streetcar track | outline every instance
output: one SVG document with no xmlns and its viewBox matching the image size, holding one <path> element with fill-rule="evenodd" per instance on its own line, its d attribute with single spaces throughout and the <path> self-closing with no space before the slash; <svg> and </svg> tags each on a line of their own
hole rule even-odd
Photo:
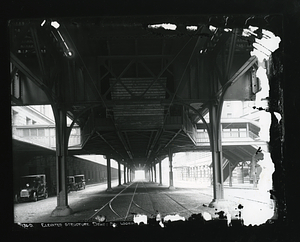
<svg viewBox="0 0 300 242">
<path fill-rule="evenodd" d="M 95 213 L 87 219 L 90 220 L 103 210 L 108 204 L 110 209 L 110 210 L 118 216 L 121 217 L 120 215 L 115 212 L 112 208 L 112 205 L 111 204 L 114 199 L 115 199 L 128 188 L 132 185 L 133 185 L 133 183 L 127 186 L 123 189 L 109 201 L 105 204 L 99 209 L 98 209 L 96 213 Z"/>
<path fill-rule="evenodd" d="M 132 208 L 132 205 L 134 205 L 138 208 L 150 214 L 150 215 L 154 215 L 156 213 L 154 212 L 154 213 L 142 207 L 134 201 L 134 196 L 135 198 L 137 188 L 140 183 L 137 183 L 136 187 L 133 193 L 132 198 L 130 203 L 125 217 L 119 218 L 121 219 L 125 219 L 123 220 L 129 219 L 127 218 L 134 216 L 132 215 L 129 216 L 130 209 Z M 153 201 L 146 186 L 145 185 L 143 181 L 142 183 L 143 185 L 146 190 L 146 192 L 142 193 L 138 193 L 141 194 L 148 194 L 149 197 L 151 201 L 152 207 L 153 207 Z M 132 213 L 130 214 L 134 214 L 136 213 Z M 155 211 L 157 210 L 154 210 L 154 207 L 153 210 Z"/>
<path fill-rule="evenodd" d="M 138 186 L 138 182 L 137 184 L 134 191 L 132 198 L 127 211 L 125 218 L 126 221 L 127 218 L 132 205 L 135 194 Z"/>
<path fill-rule="evenodd" d="M 127 220 L 132 217 L 137 213 L 130 213 L 132 206 L 134 206 L 143 211 L 147 213 L 151 216 L 155 215 L 160 212 L 156 209 L 154 207 L 154 202 L 148 189 L 144 182 L 135 182 L 127 186 L 105 204 L 95 213 L 87 220 L 89 220 L 96 216 L 98 214 L 99 214 L 107 205 L 110 210 L 113 213 L 118 217 L 116 220 Z M 134 185 L 135 183 L 135 187 L 130 201 L 125 216 L 122 216 L 114 210 L 112 202 L 120 196 L 130 195 L 128 194 L 122 194 L 125 190 Z M 146 192 L 142 192 L 138 194 L 144 194 L 142 195 L 148 194 L 148 196 L 152 206 L 153 212 L 152 212 L 138 204 L 134 199 L 137 193 L 138 187 L 142 184 Z M 193 214 L 198 211 L 198 206 L 191 208 L 190 209 L 185 206 L 174 198 L 166 193 L 167 192 L 156 192 L 161 195 L 163 194 L 184 209 L 175 212 L 178 214 L 184 212 L 190 212 L 188 213 Z M 264 202 L 257 201 L 240 197 L 239 197 L 234 196 L 234 197 L 238 198 L 255 202 L 264 203 Z M 201 194 L 209 196 L 208 194 L 202 193 L 200 192 Z M 171 213 L 165 213 L 168 214 L 173 214 Z"/>
<path fill-rule="evenodd" d="M 154 212 L 156 212 L 158 211 L 154 209 L 153 205 L 153 203 L 154 205 L 153 200 L 147 188 L 144 183 L 143 181 L 142 183 L 146 191 L 146 192 L 144 193 L 148 195 L 152 205 L 152 210 L 153 208 L 154 213 L 147 210 L 143 208 L 135 202 L 133 201 L 135 205 L 135 206 L 144 211 L 152 215 L 156 213 Z"/>
<path fill-rule="evenodd" d="M 146 185 L 145 185 L 143 181 L 142 183 L 146 191 L 145 193 L 148 194 L 150 200 L 152 205 L 152 208 L 154 212 L 152 212 L 142 207 L 133 200 L 134 196 L 133 195 L 132 201 L 130 205 L 131 208 L 132 204 L 133 204 L 140 209 L 150 214 L 151 215 L 156 215 L 158 212 L 158 210 L 153 207 L 154 202 L 148 190 Z M 176 213 L 180 213 L 186 211 L 186 209 L 189 213 L 193 214 L 195 212 L 193 212 L 189 209 L 184 206 L 180 203 L 170 196 L 164 193 L 159 192 L 159 194 L 162 194 L 170 198 L 171 200 L 175 202 L 183 208 L 184 210 L 177 211 Z M 168 214 L 170 213 L 165 213 Z M 135 193 L 134 194 L 135 196 Z"/>
<path fill-rule="evenodd" d="M 138 183 L 137 183 L 130 202 L 127 212 L 125 217 L 123 217 L 114 210 L 113 207 L 112 202 L 119 196 L 128 188 L 134 184 L 135 184 L 135 183 L 131 183 L 131 184 L 127 186 L 116 195 L 104 205 L 95 213 L 91 216 L 90 217 L 88 220 L 92 219 L 94 217 L 98 214 L 108 205 L 109 209 L 116 215 L 119 217 L 117 220 L 121 219 L 125 219 L 126 220 L 128 218 L 130 210 L 132 206 L 132 204 L 136 204 L 133 199 L 134 199 L 135 194 L 138 186 Z"/>
<path fill-rule="evenodd" d="M 179 202 L 170 196 L 166 194 L 163 194 L 168 197 L 179 205 L 183 208 L 188 211 L 192 214 L 193 214 L 193 212 L 184 206 Z"/>
</svg>

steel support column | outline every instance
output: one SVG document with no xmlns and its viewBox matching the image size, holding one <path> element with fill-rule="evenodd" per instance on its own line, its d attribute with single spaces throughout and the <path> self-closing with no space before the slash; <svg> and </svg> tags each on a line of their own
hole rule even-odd
<svg viewBox="0 0 300 242">
<path fill-rule="evenodd" d="M 172 165 L 172 161 L 173 155 L 171 151 L 169 153 L 169 189 L 173 189 L 175 188 L 173 182 L 173 174 Z"/>
<path fill-rule="evenodd" d="M 127 178 L 127 182 L 130 183 L 131 182 L 130 179 L 129 175 L 130 169 L 131 168 L 127 167 L 127 174 L 126 172 Z"/>
<path fill-rule="evenodd" d="M 152 167 L 150 164 L 149 171 L 149 182 L 152 182 L 153 181 L 152 176 Z"/>
<path fill-rule="evenodd" d="M 161 160 L 159 163 L 159 186 L 162 186 L 162 171 Z"/>
<path fill-rule="evenodd" d="M 121 165 L 119 161 L 118 164 L 118 180 L 119 184 L 117 185 L 121 186 Z"/>
<path fill-rule="evenodd" d="M 232 168 L 230 160 L 228 164 L 229 174 L 229 186 L 232 187 Z"/>
<path fill-rule="evenodd" d="M 154 171 L 152 163 L 151 166 L 151 182 L 154 182 Z"/>
<path fill-rule="evenodd" d="M 66 111 L 64 108 L 59 108 L 55 114 L 56 114 L 55 118 L 56 132 L 56 166 L 57 188 L 57 207 L 52 211 L 51 216 L 66 216 L 72 214 L 72 209 L 68 205 L 68 199 L 66 179 L 66 164 L 68 145 Z"/>
<path fill-rule="evenodd" d="M 124 164 L 123 170 L 124 168 L 123 172 L 124 174 L 123 173 L 124 177 L 124 184 L 126 184 L 126 165 Z"/>
<path fill-rule="evenodd" d="M 244 160 L 242 163 L 241 171 L 242 169 L 242 184 L 244 184 Z"/>
<path fill-rule="evenodd" d="M 154 182 L 154 171 L 152 163 L 151 166 L 151 182 Z"/>
<path fill-rule="evenodd" d="M 151 181 L 151 167 L 149 167 L 148 170 L 147 174 L 148 172 L 148 179 L 150 183 Z"/>
<path fill-rule="evenodd" d="M 111 164 L 110 159 L 111 158 L 107 157 L 107 191 L 112 191 L 111 184 Z"/>
<path fill-rule="evenodd" d="M 258 151 L 252 156 L 251 167 L 251 171 L 252 175 L 251 173 L 253 180 L 253 188 L 257 188 L 257 163 L 259 160 L 263 160 L 264 154 Z"/>
<path fill-rule="evenodd" d="M 153 167 L 154 169 L 154 182 L 156 183 L 157 182 L 156 171 L 156 165 L 155 163 Z"/>
<path fill-rule="evenodd" d="M 223 180 L 222 159 L 222 155 L 221 132 L 221 128 L 220 119 L 218 114 L 218 110 L 220 110 L 217 104 L 213 103 L 210 104 L 209 114 L 210 124 L 211 128 L 210 141 L 212 157 L 213 173 L 213 199 L 210 205 L 213 206 L 224 199 Z"/>
</svg>

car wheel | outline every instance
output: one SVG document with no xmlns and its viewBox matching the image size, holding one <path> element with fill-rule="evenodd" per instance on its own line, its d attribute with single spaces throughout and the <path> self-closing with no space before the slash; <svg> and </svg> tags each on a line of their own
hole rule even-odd
<svg viewBox="0 0 300 242">
<path fill-rule="evenodd" d="M 33 200 L 35 203 L 38 199 L 36 192 L 34 192 L 33 195 Z"/>
</svg>

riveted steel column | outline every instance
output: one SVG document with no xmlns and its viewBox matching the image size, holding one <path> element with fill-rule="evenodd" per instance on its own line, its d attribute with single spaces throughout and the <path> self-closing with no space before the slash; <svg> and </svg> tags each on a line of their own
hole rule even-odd
<svg viewBox="0 0 300 242">
<path fill-rule="evenodd" d="M 169 151 L 169 189 L 174 189 L 173 178 L 172 162 L 173 155 L 171 151 Z"/>
<path fill-rule="evenodd" d="M 132 174 L 132 179 L 134 182 L 135 178 L 135 171 L 133 169 Z"/>
<path fill-rule="evenodd" d="M 154 182 L 156 183 L 157 182 L 156 171 L 156 165 L 155 163 L 153 167 L 154 169 Z"/>
<path fill-rule="evenodd" d="M 242 184 L 244 184 L 244 160 L 242 163 L 241 171 L 242 169 Z"/>
<path fill-rule="evenodd" d="M 118 180 L 119 184 L 117 185 L 121 186 L 121 165 L 119 161 L 118 164 Z"/>
<path fill-rule="evenodd" d="M 129 172 L 130 170 L 128 166 L 127 169 L 127 174 L 126 172 L 127 176 L 127 182 L 130 183 Z"/>
<path fill-rule="evenodd" d="M 212 103 L 210 106 L 209 115 L 211 131 L 210 140 L 212 156 L 213 174 L 213 200 L 210 206 L 214 206 L 212 203 L 220 202 L 218 201 L 224 199 L 223 182 L 222 157 L 221 132 L 221 126 L 220 121 L 218 117 L 218 105 Z"/>
<path fill-rule="evenodd" d="M 152 163 L 150 166 L 150 182 L 153 182 L 153 176 Z"/>
<path fill-rule="evenodd" d="M 72 214 L 72 209 L 68 205 L 68 198 L 66 180 L 66 164 L 68 145 L 68 140 L 66 114 L 66 109 L 62 108 L 57 109 L 55 113 L 56 115 L 55 119 L 56 131 L 56 166 L 57 188 L 57 207 L 52 211 L 51 216 L 66 216 Z"/>
<path fill-rule="evenodd" d="M 151 166 L 151 182 L 154 182 L 154 171 L 152 163 Z"/>
<path fill-rule="evenodd" d="M 232 187 L 232 168 L 230 160 L 228 164 L 229 172 L 229 186 Z"/>
<path fill-rule="evenodd" d="M 148 177 L 148 181 L 151 182 L 151 170 L 150 166 L 147 170 Z"/>
<path fill-rule="evenodd" d="M 162 171 L 161 160 L 159 163 L 159 186 L 162 186 Z"/>
<path fill-rule="evenodd" d="M 124 164 L 123 170 L 124 168 L 123 172 L 124 174 L 123 173 L 124 177 L 124 184 L 126 184 L 126 165 Z"/>
<path fill-rule="evenodd" d="M 111 164 L 110 159 L 111 158 L 107 157 L 107 191 L 112 191 L 111 184 Z"/>
</svg>

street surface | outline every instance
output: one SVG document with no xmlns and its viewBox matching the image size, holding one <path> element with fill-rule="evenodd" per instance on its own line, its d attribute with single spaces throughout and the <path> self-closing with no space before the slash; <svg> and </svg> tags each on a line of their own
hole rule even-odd
<svg viewBox="0 0 300 242">
<path fill-rule="evenodd" d="M 162 218 L 168 215 L 178 215 L 188 219 L 191 215 L 206 212 L 210 214 L 212 218 L 218 217 L 214 208 L 207 207 L 212 200 L 212 188 L 198 188 L 187 183 L 178 183 L 175 190 L 168 189 L 168 186 L 159 186 L 155 183 L 143 182 L 137 182 L 119 186 L 117 181 L 112 181 L 112 191 L 106 191 L 107 184 L 99 184 L 87 185 L 85 190 L 73 191 L 68 194 L 68 203 L 74 214 L 64 217 L 51 217 L 51 212 L 55 209 L 57 202 L 56 197 L 51 197 L 33 202 L 28 202 L 18 203 L 14 205 L 14 223 L 40 223 L 71 222 L 89 222 L 96 221 L 97 218 L 105 216 L 106 221 L 133 221 L 134 214 L 142 214 L 154 218 L 159 213 Z M 269 203 L 264 201 L 259 195 L 259 191 L 250 189 L 243 189 L 225 188 L 225 196 L 230 202 L 229 212 L 232 218 L 236 217 L 238 213 L 237 206 L 241 203 L 244 207 L 244 218 L 248 220 L 255 217 L 257 221 L 264 221 L 272 216 L 273 209 Z"/>
</svg>

